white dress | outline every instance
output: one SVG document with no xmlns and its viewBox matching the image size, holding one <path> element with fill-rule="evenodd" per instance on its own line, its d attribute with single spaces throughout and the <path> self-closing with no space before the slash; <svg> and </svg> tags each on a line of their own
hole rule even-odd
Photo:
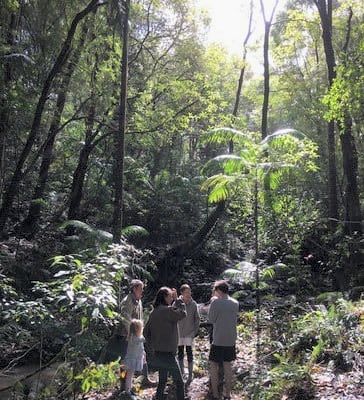
<svg viewBox="0 0 364 400">
<path fill-rule="evenodd" d="M 139 336 L 133 336 L 128 342 L 127 353 L 123 361 L 125 366 L 127 370 L 136 371 L 142 371 L 144 363 L 144 345 L 145 339 L 143 336 L 137 337 Z"/>
</svg>

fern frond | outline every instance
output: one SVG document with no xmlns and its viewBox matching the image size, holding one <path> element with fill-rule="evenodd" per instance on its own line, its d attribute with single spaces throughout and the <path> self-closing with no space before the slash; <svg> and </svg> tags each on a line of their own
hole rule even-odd
<svg viewBox="0 0 364 400">
<path fill-rule="evenodd" d="M 287 128 L 289 129 L 282 129 L 275 132 L 269 135 L 259 143 L 262 144 L 262 145 L 276 140 L 284 139 L 284 137 L 289 136 L 299 140 L 302 140 L 308 137 L 303 133 L 302 132 L 295 129 Z"/>
<path fill-rule="evenodd" d="M 243 142 L 249 140 L 246 134 L 238 130 L 232 128 L 224 127 L 216 128 L 204 134 L 200 142 L 203 144 L 206 143 L 215 143 L 220 144 L 227 143 L 231 141 L 236 141 Z"/>
<path fill-rule="evenodd" d="M 128 239 L 128 238 L 137 237 L 145 237 L 149 235 L 149 233 L 144 227 L 137 225 L 131 225 L 124 228 L 123 228 L 121 232 L 124 237 Z"/>
</svg>

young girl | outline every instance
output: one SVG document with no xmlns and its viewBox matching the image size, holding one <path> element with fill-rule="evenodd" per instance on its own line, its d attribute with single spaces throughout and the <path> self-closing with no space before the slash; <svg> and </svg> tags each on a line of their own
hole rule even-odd
<svg viewBox="0 0 364 400">
<path fill-rule="evenodd" d="M 138 319 L 132 319 L 130 323 L 129 329 L 128 340 L 127 353 L 123 361 L 126 369 L 125 386 L 125 391 L 129 394 L 134 394 L 131 392 L 132 382 L 133 376 L 135 371 L 142 371 L 145 360 L 145 356 L 144 345 L 145 339 L 142 334 L 143 330 L 143 322 Z"/>
</svg>

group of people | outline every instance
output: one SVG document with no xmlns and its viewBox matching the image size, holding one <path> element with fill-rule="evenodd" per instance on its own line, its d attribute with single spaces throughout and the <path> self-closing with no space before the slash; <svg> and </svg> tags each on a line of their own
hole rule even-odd
<svg viewBox="0 0 364 400">
<path fill-rule="evenodd" d="M 190 398 L 186 394 L 186 389 L 193 379 L 193 343 L 200 324 L 200 317 L 197 303 L 193 300 L 190 285 L 184 284 L 180 287 L 178 296 L 177 290 L 164 286 L 159 289 L 154 300 L 153 309 L 144 327 L 143 324 L 143 309 L 141 300 L 144 288 L 143 282 L 136 279 L 131 281 L 130 291 L 121 303 L 121 321 L 118 331 L 120 338 L 120 355 L 126 371 L 124 392 L 133 396 L 132 385 L 135 371 L 142 371 L 145 384 L 154 384 L 149 379 L 145 346 L 153 355 L 153 368 L 158 371 L 158 379 L 155 400 L 163 400 L 168 376 L 172 377 L 175 387 L 177 400 L 185 400 Z M 223 366 L 224 378 L 223 399 L 230 399 L 232 384 L 232 373 L 231 362 L 236 359 L 236 350 L 238 302 L 229 296 L 229 285 L 224 279 L 214 282 L 212 296 L 207 310 L 208 320 L 213 326 L 211 346 L 209 356 L 209 364 L 211 395 L 212 400 L 219 400 L 219 366 Z M 185 352 L 187 357 L 188 374 L 185 375 L 184 362 Z"/>
</svg>

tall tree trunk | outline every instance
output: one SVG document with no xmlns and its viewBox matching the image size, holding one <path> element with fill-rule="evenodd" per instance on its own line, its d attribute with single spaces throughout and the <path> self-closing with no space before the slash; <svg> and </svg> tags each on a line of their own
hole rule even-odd
<svg viewBox="0 0 364 400">
<path fill-rule="evenodd" d="M 250 7 L 248 29 L 246 36 L 243 43 L 243 56 L 242 63 L 243 67 L 241 68 L 238 83 L 238 87 L 236 93 L 235 102 L 233 112 L 233 117 L 237 117 L 239 109 L 241 95 L 242 89 L 245 73 L 247 62 L 247 45 L 252 32 L 251 27 L 252 27 L 253 9 L 253 0 L 250 0 Z M 234 145 L 232 139 L 229 144 L 229 153 L 232 154 L 234 150 Z"/>
<path fill-rule="evenodd" d="M 42 159 L 39 172 L 38 181 L 34 191 L 28 214 L 28 215 L 23 222 L 21 232 L 28 237 L 32 237 L 37 229 L 37 223 L 40 217 L 43 199 L 49 172 L 49 170 L 52 160 L 53 149 L 57 133 L 59 132 L 59 126 L 66 100 L 66 96 L 73 73 L 78 63 L 85 41 L 89 26 L 89 22 L 83 23 L 82 32 L 77 48 L 72 52 L 68 62 L 67 69 L 61 83 L 57 98 L 56 106 L 51 124 L 49 129 L 48 134 L 44 147 Z"/>
<path fill-rule="evenodd" d="M 79 219 L 79 210 L 83 194 L 83 190 L 84 182 L 87 170 L 89 157 L 94 147 L 91 143 L 87 143 L 89 144 L 85 144 L 80 153 L 77 167 L 73 175 L 72 185 L 70 195 L 70 203 L 68 213 L 68 220 L 74 220 Z"/>
<path fill-rule="evenodd" d="M 346 215 L 345 222 L 345 232 L 350 235 L 355 234 L 362 235 L 362 216 L 361 212 L 359 191 L 357 178 L 358 179 L 359 174 L 358 169 L 358 158 L 356 146 L 352 130 L 352 119 L 348 110 L 345 110 L 345 115 L 343 121 L 339 123 L 340 136 L 343 158 L 343 168 L 346 179 L 345 202 Z M 348 18 L 346 40 L 341 53 L 344 58 L 342 64 L 347 65 L 348 53 L 348 49 L 350 41 L 351 31 L 351 23 L 353 15 L 353 11 L 349 7 L 349 14 Z M 358 249 L 353 249 L 354 253 L 360 250 Z"/>
<path fill-rule="evenodd" d="M 10 210 L 12 206 L 14 198 L 18 190 L 19 185 L 23 178 L 23 169 L 29 155 L 38 135 L 44 108 L 52 85 L 55 77 L 60 72 L 68 58 L 71 45 L 73 39 L 78 25 L 83 18 L 102 4 L 99 0 L 92 0 L 85 9 L 76 15 L 71 24 L 67 37 L 55 62 L 44 83 L 35 111 L 33 120 L 27 140 L 18 160 L 14 173 L 5 193 L 0 212 L 0 234 L 3 234 Z"/>
<path fill-rule="evenodd" d="M 345 200 L 346 217 L 345 220 L 345 233 L 350 235 L 355 234 L 362 235 L 362 219 L 358 184 L 357 180 L 358 176 L 358 157 L 354 138 L 352 132 L 352 120 L 350 115 L 346 113 L 340 134 L 340 138 L 343 157 L 343 168 L 346 179 Z"/>
<path fill-rule="evenodd" d="M 97 92 L 96 94 L 95 84 L 97 79 L 98 63 L 97 53 L 95 57 L 96 59 L 95 64 L 91 76 L 91 82 L 90 105 L 86 118 L 85 143 L 80 153 L 77 167 L 74 173 L 70 195 L 70 201 L 68 213 L 68 219 L 71 220 L 78 219 L 80 206 L 83 195 L 83 190 L 84 182 L 87 170 L 89 157 L 93 149 L 99 141 L 93 141 L 99 131 L 94 132 L 96 102 Z M 69 229 L 68 233 L 70 233 Z"/>
<path fill-rule="evenodd" d="M 124 168 L 125 140 L 126 123 L 127 103 L 127 91 L 128 69 L 129 16 L 130 6 L 130 0 L 125 0 L 125 10 L 123 28 L 123 42 L 121 66 L 121 84 L 120 95 L 119 118 L 119 130 L 114 135 L 114 207 L 112 225 L 113 243 L 119 243 L 121 239 L 122 217 L 123 196 Z"/>
<path fill-rule="evenodd" d="M 334 121 L 329 121 L 327 129 L 328 157 L 328 183 L 329 205 L 329 223 L 332 230 L 334 230 L 337 224 L 338 218 L 338 207 L 337 184 L 337 173 L 335 149 L 335 126 Z M 327 67 L 329 88 L 331 86 L 336 75 L 335 69 L 336 65 L 334 50 L 332 40 L 332 0 L 324 0 L 314 0 L 315 3 L 319 12 L 322 29 L 322 35 Z"/>
<path fill-rule="evenodd" d="M 9 102 L 9 93 L 10 85 L 13 79 L 11 72 L 11 57 L 7 56 L 3 64 L 3 74 L 4 78 L 2 84 L 2 93 L 0 96 L 0 201 L 2 201 L 3 188 L 5 183 L 5 155 L 7 134 L 9 130 L 9 109 L 10 111 Z M 15 35 L 17 24 L 17 18 L 15 14 L 11 12 L 9 24 L 6 34 L 5 42 L 12 50 L 15 42 Z"/>
<path fill-rule="evenodd" d="M 263 0 L 260 0 L 261 10 L 263 15 L 265 27 L 264 36 L 263 56 L 264 70 L 264 85 L 263 102 L 262 109 L 261 130 L 262 140 L 268 135 L 268 111 L 269 105 L 270 83 L 269 60 L 269 39 L 272 22 L 279 0 L 275 0 L 275 3 L 272 10 L 269 20 L 267 20 L 265 14 L 265 10 Z"/>
</svg>

